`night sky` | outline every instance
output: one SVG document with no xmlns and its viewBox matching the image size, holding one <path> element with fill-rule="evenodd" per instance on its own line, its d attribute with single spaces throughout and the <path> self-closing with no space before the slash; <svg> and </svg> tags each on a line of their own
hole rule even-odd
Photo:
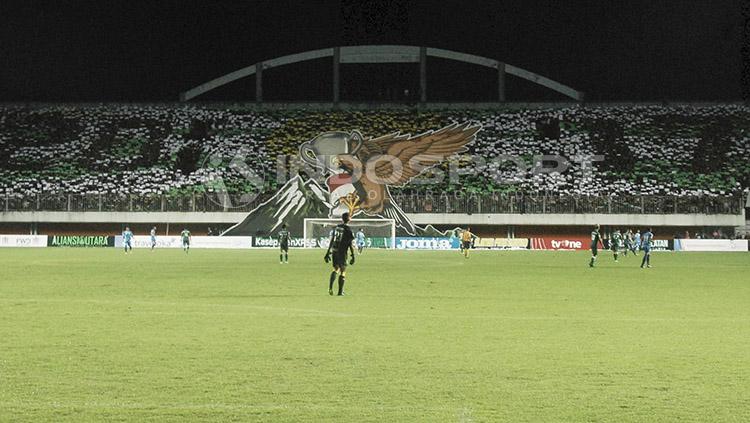
<svg viewBox="0 0 750 423">
<path fill-rule="evenodd" d="M 743 89 L 743 40 L 748 38 L 741 0 L 681 1 L 638 0 L 624 1 L 412 1 L 201 1 L 4 1 L 0 2 L 0 101 L 175 101 L 180 91 L 263 59 L 337 45 L 380 44 L 426 45 L 490 57 L 536 72 L 586 92 L 589 101 L 741 100 Z M 496 89 L 496 73 L 479 67 L 430 59 L 428 73 L 429 100 L 492 100 Z M 377 98 L 418 88 L 418 65 L 342 65 L 342 100 Z M 330 98 L 330 58 L 264 72 L 264 95 L 267 100 L 326 100 Z M 508 100 L 552 100 L 565 98 L 508 76 Z M 198 98 L 202 100 L 253 100 L 254 93 L 253 77 Z"/>
</svg>

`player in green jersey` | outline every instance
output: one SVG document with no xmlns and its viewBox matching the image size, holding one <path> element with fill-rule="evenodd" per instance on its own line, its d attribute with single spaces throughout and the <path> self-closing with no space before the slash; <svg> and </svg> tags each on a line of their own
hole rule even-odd
<svg viewBox="0 0 750 423">
<path fill-rule="evenodd" d="M 618 260 L 618 256 L 619 252 L 622 248 L 623 239 L 622 235 L 619 229 L 614 231 L 611 238 L 611 248 L 613 252 L 614 260 L 617 264 Z"/>
<path fill-rule="evenodd" d="M 188 253 L 190 247 L 191 235 L 190 231 L 186 228 L 181 232 L 180 237 L 181 235 L 182 246 L 185 253 Z"/>
<path fill-rule="evenodd" d="M 290 233 L 287 228 L 287 224 L 285 222 L 282 226 L 282 230 L 278 234 L 278 240 L 280 248 L 280 263 L 283 264 L 285 263 L 288 264 L 288 255 L 289 245 L 291 238 Z"/>
</svg>

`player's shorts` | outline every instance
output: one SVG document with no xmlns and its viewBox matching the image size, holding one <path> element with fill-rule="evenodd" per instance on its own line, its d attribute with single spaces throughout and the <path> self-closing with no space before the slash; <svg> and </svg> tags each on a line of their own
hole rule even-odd
<svg viewBox="0 0 750 423">
<path fill-rule="evenodd" d="M 357 247 L 359 248 L 363 248 L 365 247 L 365 243 L 363 242 L 361 243 L 357 243 Z"/>
<path fill-rule="evenodd" d="M 347 264 L 346 255 L 338 255 L 334 254 L 332 258 L 332 263 L 334 268 L 337 268 L 341 270 L 345 270 L 347 266 Z"/>
<path fill-rule="evenodd" d="M 151 237 L 151 242 L 152 244 L 156 244 L 156 239 L 155 237 Z"/>
<path fill-rule="evenodd" d="M 188 240 L 183 240 L 182 243 L 183 247 L 188 246 L 190 245 L 190 241 Z"/>
<path fill-rule="evenodd" d="M 462 244 L 462 249 L 466 250 L 471 248 L 471 242 L 469 241 L 463 241 Z"/>
<path fill-rule="evenodd" d="M 280 246 L 280 250 L 287 252 L 289 250 L 289 246 L 288 243 L 281 243 Z"/>
<path fill-rule="evenodd" d="M 648 254 L 649 252 L 650 254 L 651 248 L 649 247 L 643 247 L 642 250 L 643 251 Z"/>
<path fill-rule="evenodd" d="M 130 240 L 126 240 L 125 242 L 124 240 L 124 246 L 127 247 L 132 248 L 132 244 Z"/>
</svg>

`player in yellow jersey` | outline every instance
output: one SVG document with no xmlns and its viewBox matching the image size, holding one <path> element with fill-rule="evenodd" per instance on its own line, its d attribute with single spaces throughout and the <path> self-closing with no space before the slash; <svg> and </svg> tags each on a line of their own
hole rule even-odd
<svg viewBox="0 0 750 423">
<path fill-rule="evenodd" d="M 462 250 L 464 255 L 466 259 L 468 259 L 469 253 L 471 246 L 472 241 L 475 236 L 470 230 L 472 228 L 468 227 L 466 230 L 462 231 L 461 236 Z"/>
</svg>

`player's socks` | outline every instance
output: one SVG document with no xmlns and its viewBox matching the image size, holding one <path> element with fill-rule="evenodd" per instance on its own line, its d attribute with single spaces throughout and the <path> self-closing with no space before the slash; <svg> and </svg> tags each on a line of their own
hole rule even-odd
<svg viewBox="0 0 750 423">
<path fill-rule="evenodd" d="M 280 263 L 283 263 L 283 254 L 280 254 L 279 257 Z"/>
<path fill-rule="evenodd" d="M 646 264 L 648 259 L 648 255 L 644 255 L 643 259 L 642 260 L 641 267 L 643 268 Z"/>
<path fill-rule="evenodd" d="M 334 271 L 333 271 L 330 276 L 329 283 L 329 294 L 332 295 L 333 295 L 333 285 L 337 275 L 338 274 Z"/>
<path fill-rule="evenodd" d="M 338 294 L 339 296 L 343 295 L 343 290 L 345 282 L 345 277 L 342 273 L 342 275 L 339 275 L 338 282 Z"/>
<path fill-rule="evenodd" d="M 589 264 L 590 267 L 594 267 L 595 261 L 596 261 L 596 257 L 594 256 L 592 256 Z"/>
</svg>

